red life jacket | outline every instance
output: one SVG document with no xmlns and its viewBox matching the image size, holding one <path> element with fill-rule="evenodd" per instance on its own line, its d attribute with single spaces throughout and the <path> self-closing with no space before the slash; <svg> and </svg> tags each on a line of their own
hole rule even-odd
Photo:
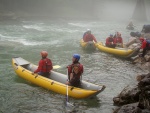
<svg viewBox="0 0 150 113">
<path fill-rule="evenodd" d="M 114 40 L 112 37 L 108 37 L 107 39 L 106 37 L 106 45 L 112 45 L 110 44 L 115 41 Z"/>
<path fill-rule="evenodd" d="M 92 34 L 86 34 L 84 38 L 85 43 L 86 42 L 91 41 L 93 41 L 93 37 Z"/>
<path fill-rule="evenodd" d="M 51 69 L 52 71 L 52 63 L 50 59 L 47 58 L 43 59 L 43 60 L 42 64 L 43 62 L 42 70 L 40 71 L 45 72 L 50 72 Z"/>
<path fill-rule="evenodd" d="M 108 40 L 109 42 L 113 42 L 113 38 L 109 38 Z"/>
<path fill-rule="evenodd" d="M 114 39 L 114 43 L 122 43 L 122 38 L 120 37 L 115 37 Z"/>
<path fill-rule="evenodd" d="M 68 66 L 68 75 L 69 75 L 71 74 L 69 73 L 74 73 L 74 76 L 73 77 L 80 79 L 81 74 L 82 76 L 83 70 L 83 65 L 79 63 L 75 64 L 72 64 Z M 75 75 L 74 68 L 77 67 L 78 67 L 78 73 L 76 74 Z M 68 77 L 69 77 L 70 76 L 68 76 Z"/>
</svg>

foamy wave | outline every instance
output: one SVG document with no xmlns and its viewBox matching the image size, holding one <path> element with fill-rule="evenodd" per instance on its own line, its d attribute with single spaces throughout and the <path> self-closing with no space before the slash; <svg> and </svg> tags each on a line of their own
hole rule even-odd
<svg viewBox="0 0 150 113">
<path fill-rule="evenodd" d="M 41 45 L 45 43 L 46 42 L 35 42 L 29 41 L 23 38 L 13 37 L 9 36 L 5 36 L 1 34 L 0 33 L 0 37 L 1 41 L 8 41 L 20 43 L 24 45 Z"/>
<path fill-rule="evenodd" d="M 8 37 L 3 35 L 1 33 L 0 36 L 1 39 Z"/>
<path fill-rule="evenodd" d="M 84 28 L 90 28 L 98 24 L 95 22 L 88 22 L 86 23 L 67 23 L 70 25 L 79 27 Z"/>
<path fill-rule="evenodd" d="M 45 31 L 58 32 L 66 32 L 73 33 L 71 32 L 76 32 L 79 30 L 74 30 L 66 28 L 62 28 L 55 26 L 45 26 L 31 25 L 23 25 L 24 28 L 28 29 L 32 29 L 40 31 Z"/>
<path fill-rule="evenodd" d="M 40 31 L 46 31 L 46 29 L 44 29 L 44 28 L 37 25 L 23 25 L 24 28 L 28 29 L 32 29 Z"/>
<path fill-rule="evenodd" d="M 82 24 L 84 23 L 80 24 L 82 23 L 68 23 L 69 25 L 81 27 L 87 27 L 87 24 Z"/>
<path fill-rule="evenodd" d="M 9 39 L 11 40 L 7 40 L 10 41 L 20 43 L 24 45 L 34 46 L 37 45 L 42 45 L 47 43 L 48 45 L 48 42 L 40 42 L 32 41 L 32 42 L 25 39 L 17 39 L 19 40 Z"/>
</svg>

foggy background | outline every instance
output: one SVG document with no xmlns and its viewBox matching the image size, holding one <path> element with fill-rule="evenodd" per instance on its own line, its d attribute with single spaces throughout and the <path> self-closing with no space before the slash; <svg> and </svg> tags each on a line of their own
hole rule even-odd
<svg viewBox="0 0 150 113">
<path fill-rule="evenodd" d="M 150 0 L 0 0 L 0 18 L 9 17 L 13 18 L 26 17 L 33 17 L 52 18 L 56 18 L 75 19 L 81 19 L 79 20 L 88 19 L 93 19 L 112 20 L 128 20 L 132 19 L 132 16 L 135 11 L 135 8 L 137 1 L 144 1 L 145 9 L 145 13 L 148 21 L 149 19 L 150 21 L 150 12 L 149 14 L 150 8 Z M 144 13 L 140 12 L 137 14 L 141 15 Z M 142 8 L 138 6 L 140 10 Z"/>
</svg>

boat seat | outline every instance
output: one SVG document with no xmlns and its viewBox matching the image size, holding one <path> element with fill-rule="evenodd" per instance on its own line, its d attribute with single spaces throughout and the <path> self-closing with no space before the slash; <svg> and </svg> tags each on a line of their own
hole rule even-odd
<svg viewBox="0 0 150 113">
<path fill-rule="evenodd" d="M 36 67 L 31 64 L 28 64 L 27 67 L 28 70 L 32 72 L 34 72 L 36 69 Z"/>
<path fill-rule="evenodd" d="M 90 44 L 93 44 L 93 41 L 89 41 L 86 43 Z"/>
</svg>

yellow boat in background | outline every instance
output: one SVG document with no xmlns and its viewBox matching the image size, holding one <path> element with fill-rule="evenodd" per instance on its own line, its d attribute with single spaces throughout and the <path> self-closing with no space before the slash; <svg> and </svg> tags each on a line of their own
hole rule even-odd
<svg viewBox="0 0 150 113">
<path fill-rule="evenodd" d="M 96 48 L 95 42 L 94 41 L 84 42 L 82 38 L 80 41 L 80 44 L 83 49 L 90 50 L 95 50 Z"/>
<path fill-rule="evenodd" d="M 67 93 L 67 87 L 66 83 L 68 76 L 54 71 L 51 71 L 50 79 L 37 74 L 33 74 L 33 72 L 36 68 L 37 70 L 37 66 L 20 57 L 15 57 L 17 58 L 12 58 L 12 65 L 14 70 L 16 74 L 26 80 L 31 82 L 32 83 L 37 85 L 55 92 L 61 94 L 66 95 Z M 86 98 L 90 97 L 95 96 L 101 92 L 105 89 L 105 86 L 103 85 L 98 85 L 87 82 L 82 80 L 81 82 L 81 86 L 80 88 L 71 86 L 68 86 L 68 96 L 79 99 Z"/>
<path fill-rule="evenodd" d="M 120 48 L 118 47 L 114 48 L 106 47 L 102 42 L 98 42 L 97 44 L 96 42 L 96 47 L 101 51 L 115 55 L 120 57 L 129 58 L 136 56 L 138 53 L 138 51 L 136 49 L 134 50 L 126 48 Z"/>
</svg>

